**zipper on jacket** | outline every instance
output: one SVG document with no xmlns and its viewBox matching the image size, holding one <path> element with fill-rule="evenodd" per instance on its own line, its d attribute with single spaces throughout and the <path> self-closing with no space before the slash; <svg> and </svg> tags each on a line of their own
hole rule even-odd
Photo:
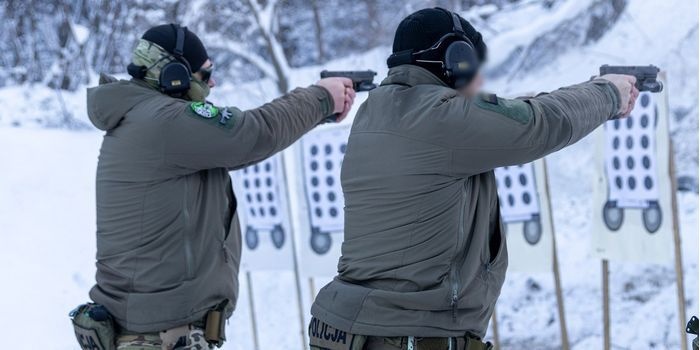
<svg viewBox="0 0 700 350">
<path fill-rule="evenodd" d="M 224 258 L 224 262 L 227 263 L 229 262 L 229 250 L 227 246 L 226 245 L 226 240 L 222 241 L 222 247 Z"/>
<path fill-rule="evenodd" d="M 450 273 L 451 285 L 451 299 L 452 315 L 453 321 L 457 321 L 457 313 L 459 290 L 459 266 L 466 249 L 464 246 L 466 239 L 465 240 L 464 219 L 464 215 L 466 208 L 467 197 L 466 182 L 462 187 L 462 191 L 460 211 L 459 219 L 457 253 L 453 259 L 451 265 Z"/>
<path fill-rule="evenodd" d="M 185 257 L 186 271 L 186 278 L 190 279 L 194 277 L 193 264 L 193 254 L 190 239 L 191 241 L 190 232 L 190 216 L 188 206 L 188 195 L 189 187 L 186 179 L 185 181 L 183 201 L 183 214 L 185 222 L 184 229 L 184 240 L 183 245 Z"/>
</svg>

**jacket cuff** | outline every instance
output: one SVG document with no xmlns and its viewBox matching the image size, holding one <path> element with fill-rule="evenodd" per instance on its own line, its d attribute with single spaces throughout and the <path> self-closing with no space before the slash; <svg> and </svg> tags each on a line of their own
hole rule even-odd
<svg viewBox="0 0 700 350">
<path fill-rule="evenodd" d="M 309 89 L 319 101 L 321 106 L 321 111 L 324 118 L 332 115 L 335 108 L 333 98 L 329 91 L 325 88 L 317 85 L 313 85 L 309 87 Z"/>
<path fill-rule="evenodd" d="M 620 93 L 616 86 L 611 82 L 607 80 L 603 79 L 595 79 L 591 82 L 595 84 L 602 87 L 612 104 L 612 109 L 610 115 L 608 118 L 609 119 L 616 117 L 621 107 L 620 102 L 621 98 L 620 97 Z"/>
</svg>

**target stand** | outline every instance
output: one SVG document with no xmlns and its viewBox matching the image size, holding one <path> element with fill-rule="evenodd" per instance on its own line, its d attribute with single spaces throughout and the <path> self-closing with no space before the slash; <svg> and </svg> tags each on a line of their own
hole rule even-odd
<svg viewBox="0 0 700 350">
<path fill-rule="evenodd" d="M 605 170 L 609 179 L 608 186 L 608 197 L 602 209 L 603 222 L 610 231 L 618 231 L 624 223 L 625 209 L 641 209 L 642 220 L 644 228 L 650 235 L 658 231 L 662 224 L 663 217 L 659 201 L 658 182 L 656 168 L 656 128 L 658 124 L 658 107 L 652 101 L 651 94 L 647 92 L 640 93 L 639 99 L 632 113 L 628 118 L 616 120 L 605 124 L 606 143 L 605 148 Z"/>
</svg>

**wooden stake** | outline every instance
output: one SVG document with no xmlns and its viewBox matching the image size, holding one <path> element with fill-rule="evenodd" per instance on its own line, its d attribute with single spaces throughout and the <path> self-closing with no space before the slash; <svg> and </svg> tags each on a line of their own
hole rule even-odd
<svg viewBox="0 0 700 350">
<path fill-rule="evenodd" d="M 316 295 L 315 282 L 313 277 L 309 277 L 309 287 L 311 302 L 313 304 Z"/>
<path fill-rule="evenodd" d="M 302 294 L 301 281 L 301 274 L 300 267 L 298 261 L 295 241 L 292 236 L 292 251 L 294 267 L 295 281 L 299 318 L 301 327 L 300 329 L 300 333 L 302 344 L 302 349 L 306 349 L 308 342 L 306 332 L 306 324 L 304 316 L 304 310 Z"/>
<path fill-rule="evenodd" d="M 568 332 L 566 322 L 564 301 L 561 283 L 561 278 L 559 268 L 556 240 L 551 203 L 550 197 L 545 200 L 548 206 L 550 226 L 552 230 L 552 246 L 553 266 L 553 270 L 555 286 L 555 293 L 557 301 L 557 305 L 560 329 L 562 348 L 564 350 L 570 350 Z M 544 182 L 548 195 L 550 191 L 548 180 L 548 172 L 546 163 L 546 159 L 542 159 L 544 172 Z"/>
<path fill-rule="evenodd" d="M 603 328 L 604 350 L 610 350 L 611 345 L 610 326 L 609 294 L 609 279 L 608 260 L 603 258 L 602 263 L 602 277 L 603 319 Z"/>
<path fill-rule="evenodd" d="M 254 345 L 255 350 L 260 350 L 257 328 L 254 303 L 252 281 L 251 272 L 247 270 L 246 274 L 248 290 L 249 298 L 249 305 L 251 320 L 252 329 Z"/>
<path fill-rule="evenodd" d="M 671 196 L 672 216 L 674 243 L 675 257 L 675 266 L 677 290 L 678 309 L 681 350 L 688 350 L 687 338 L 685 331 L 686 321 L 685 298 L 684 283 L 681 240 L 680 233 L 680 226 L 678 216 L 678 207 L 676 195 L 678 186 L 675 171 L 675 163 L 673 153 L 673 145 L 669 145 L 669 169 L 671 180 Z"/>
<path fill-rule="evenodd" d="M 302 345 L 301 349 L 306 349 L 309 341 L 308 341 L 306 333 L 307 325 L 305 321 L 304 314 L 305 314 L 303 302 L 301 282 L 301 269 L 298 258 L 298 253 L 296 245 L 296 232 L 293 227 L 291 234 L 291 243 L 293 264 L 295 279 L 295 284 L 297 295 L 298 312 L 300 324 L 300 334 Z M 282 168 L 287 174 L 287 164 L 284 153 L 281 157 Z M 289 194 L 290 192 L 290 185 L 285 175 L 284 182 Z M 291 200 L 289 195 L 286 196 L 287 202 L 287 207 L 291 211 Z"/>
<path fill-rule="evenodd" d="M 494 304 L 494 309 L 492 315 L 492 321 L 493 341 L 494 349 L 499 350 L 500 348 L 500 341 L 498 329 L 498 325 L 496 307 Z"/>
</svg>

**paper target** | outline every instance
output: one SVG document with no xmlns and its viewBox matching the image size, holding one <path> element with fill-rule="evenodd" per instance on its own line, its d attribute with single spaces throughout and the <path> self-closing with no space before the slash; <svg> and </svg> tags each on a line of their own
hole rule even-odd
<svg viewBox="0 0 700 350">
<path fill-rule="evenodd" d="M 658 121 L 658 107 L 652 103 L 651 93 L 642 93 L 634 110 L 632 116 L 623 120 L 619 119 L 605 125 L 606 144 L 605 155 L 605 169 L 608 179 L 608 198 L 604 207 L 603 220 L 610 230 L 614 231 L 622 227 L 624 208 L 642 208 L 644 228 L 650 233 L 654 233 L 660 228 L 663 218 L 659 203 L 658 179 L 656 173 L 656 143 L 655 131 Z"/>
<path fill-rule="evenodd" d="M 553 229 L 551 225 L 550 215 L 547 203 L 549 197 L 544 179 L 545 174 L 543 160 L 521 165 L 509 166 L 495 169 L 495 173 L 498 190 L 501 214 L 507 236 L 510 265 L 514 271 L 533 272 L 551 271 L 552 263 L 552 239 Z"/>
<path fill-rule="evenodd" d="M 665 92 L 658 94 L 643 92 L 639 97 L 634 109 L 628 118 L 609 121 L 604 126 L 596 157 L 600 165 L 596 183 L 596 203 L 594 233 L 594 245 L 597 253 L 601 258 L 634 261 L 665 261 L 670 258 L 672 233 L 671 216 L 671 197 L 672 193 L 668 159 L 669 155 L 668 114 Z"/>
<path fill-rule="evenodd" d="M 302 266 L 307 274 L 315 276 L 334 276 L 337 272 L 337 264 L 343 239 L 344 221 L 344 199 L 340 179 L 341 168 L 346 149 L 350 128 L 333 126 L 320 128 L 308 134 L 301 141 L 300 148 L 300 158 L 302 166 L 302 182 L 306 208 L 305 226 L 302 230 L 301 237 Z"/>
<path fill-rule="evenodd" d="M 281 157 L 277 155 L 259 163 L 240 170 L 233 173 L 234 186 L 239 204 L 238 212 L 240 217 L 244 245 L 243 262 L 244 268 L 251 270 L 282 269 L 291 269 L 293 265 L 291 261 L 292 257 L 290 225 L 286 207 L 286 194 L 285 177 L 281 162 Z"/>
</svg>

